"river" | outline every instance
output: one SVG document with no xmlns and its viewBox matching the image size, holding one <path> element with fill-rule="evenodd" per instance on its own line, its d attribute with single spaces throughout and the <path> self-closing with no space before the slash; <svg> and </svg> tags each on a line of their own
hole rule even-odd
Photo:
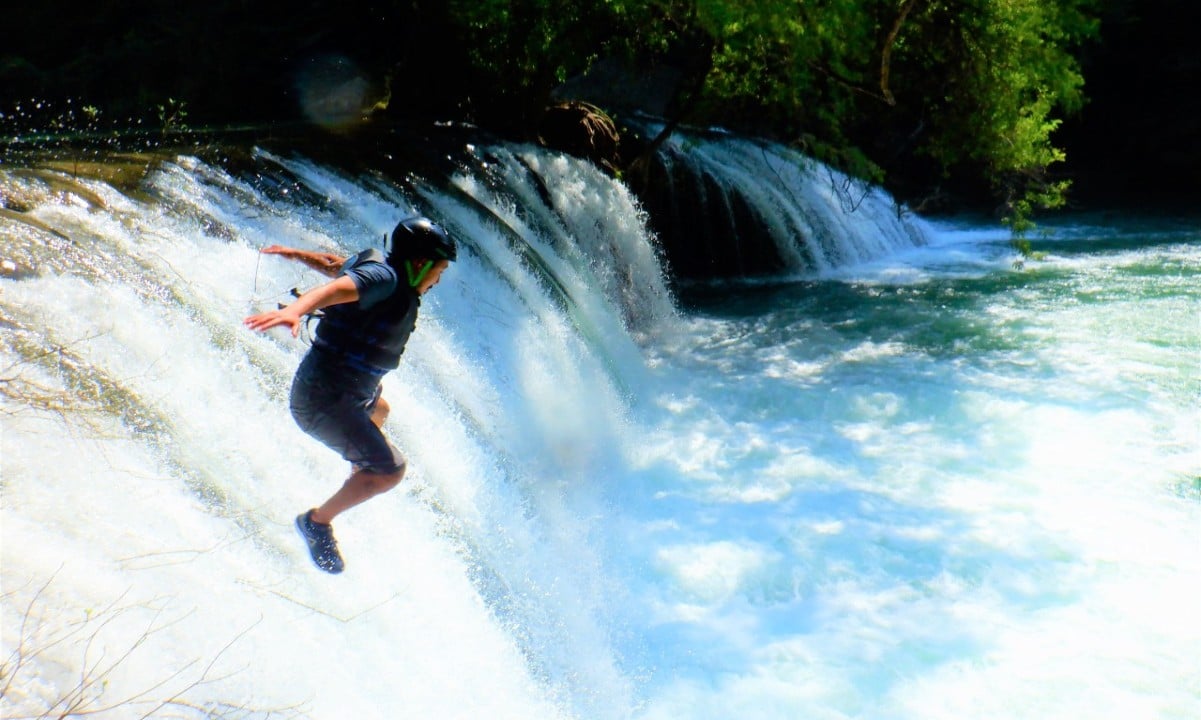
<svg viewBox="0 0 1201 720">
<path fill-rule="evenodd" d="M 1046 256 L 1021 263 L 1003 230 L 986 221 L 910 219 L 922 230 L 911 242 L 832 266 L 749 282 L 675 284 L 634 197 L 586 164 L 529 147 L 493 147 L 444 187 L 348 175 L 302 158 L 259 152 L 255 174 L 184 155 L 160 164 L 133 190 L 60 172 L 0 168 L 10 212 L 0 217 L 3 461 L 2 560 L 5 716 L 107 708 L 100 716 L 381 718 L 713 720 L 1070 718 L 1183 720 L 1201 713 L 1201 226 L 1186 219 L 1113 213 L 1051 221 L 1035 244 Z M 244 331 L 241 319 L 321 280 L 258 249 L 272 243 L 347 253 L 377 243 L 398 219 L 415 210 L 437 217 L 460 239 L 460 257 L 429 297 L 400 369 L 383 381 L 394 412 L 384 429 L 411 461 L 402 489 L 348 512 L 335 525 L 348 570 L 332 577 L 313 569 L 291 525 L 296 514 L 325 498 L 347 473 L 339 458 L 294 427 L 286 390 L 309 337 Z"/>
</svg>

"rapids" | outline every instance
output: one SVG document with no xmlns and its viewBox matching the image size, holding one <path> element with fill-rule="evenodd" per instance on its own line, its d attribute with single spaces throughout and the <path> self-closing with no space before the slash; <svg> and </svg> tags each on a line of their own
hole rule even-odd
<svg viewBox="0 0 1201 720">
<path fill-rule="evenodd" d="M 838 223 L 855 241 L 814 229 L 830 252 L 765 282 L 676 285 L 636 198 L 586 163 L 525 146 L 480 148 L 447 185 L 350 175 L 303 158 L 257 151 L 253 173 L 184 155 L 162 162 L 134 190 L 60 171 L 0 168 L 0 187 L 16 211 L 0 213 L 0 366 L 3 697 L 5 717 L 104 710 L 99 716 L 671 720 L 1058 718 L 1190 718 L 1201 712 L 1201 448 L 1198 435 L 1201 388 L 1201 232 L 1196 224 L 1120 218 L 1073 219 L 1049 228 L 1045 259 L 1018 268 L 1005 234 L 986 222 L 907 221 L 911 229 L 882 243 L 861 214 Z M 295 514 L 325 498 L 347 473 L 339 458 L 294 427 L 285 398 L 307 338 L 245 332 L 241 319 L 321 280 L 257 249 L 272 243 L 347 253 L 378 242 L 401 216 L 427 212 L 460 238 L 460 259 L 428 297 L 401 367 L 383 382 L 394 412 L 384 429 L 411 461 L 402 488 L 346 513 L 335 524 L 348 571 L 333 578 L 313 569 L 291 525 Z M 763 189 L 765 206 L 786 201 L 775 187 Z M 729 146 L 707 149 L 733 167 Z"/>
</svg>

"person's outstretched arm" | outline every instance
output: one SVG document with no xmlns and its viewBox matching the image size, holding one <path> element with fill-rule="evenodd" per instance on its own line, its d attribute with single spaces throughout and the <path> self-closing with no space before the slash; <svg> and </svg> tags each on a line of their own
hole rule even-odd
<svg viewBox="0 0 1201 720">
<path fill-rule="evenodd" d="M 331 253 L 301 250 L 278 245 L 272 245 L 261 249 L 260 253 L 280 255 L 285 258 L 299 261 L 310 268 L 330 277 L 337 277 L 345 263 L 347 259 Z"/>
<path fill-rule="evenodd" d="M 283 308 L 256 314 L 243 319 L 244 325 L 252 330 L 261 332 L 279 325 L 287 325 L 293 337 L 297 336 L 303 317 L 315 310 L 333 305 L 359 300 L 358 290 L 352 278 L 344 275 L 309 291 L 300 296 L 297 301 Z"/>
</svg>

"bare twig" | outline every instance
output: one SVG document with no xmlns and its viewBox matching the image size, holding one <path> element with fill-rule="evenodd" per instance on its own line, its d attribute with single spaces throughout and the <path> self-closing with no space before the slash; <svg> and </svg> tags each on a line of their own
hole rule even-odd
<svg viewBox="0 0 1201 720">
<path fill-rule="evenodd" d="M 23 613 L 17 646 L 0 667 L 0 701 L 12 702 L 12 691 L 21 681 L 36 678 L 38 674 L 33 661 L 51 649 L 70 641 L 82 644 L 76 683 L 42 707 L 4 708 L 3 716 L 11 720 L 77 717 L 111 714 L 116 716 L 150 718 L 171 707 L 200 710 L 210 718 L 277 717 L 296 717 L 304 714 L 299 704 L 274 708 L 253 708 L 241 703 L 219 701 L 196 704 L 185 697 L 199 688 L 226 680 L 246 669 L 242 668 L 220 673 L 216 672 L 217 665 L 236 644 L 262 622 L 261 618 L 238 632 L 208 660 L 191 680 L 186 679 L 202 660 L 192 659 L 146 686 L 114 699 L 108 699 L 109 681 L 118 668 L 127 663 L 157 635 L 187 619 L 191 612 L 163 622 L 166 606 L 156 607 L 151 604 L 123 604 L 127 591 L 97 612 L 87 612 L 82 620 L 69 623 L 60 631 L 51 632 L 49 637 L 40 637 L 47 627 L 37 611 L 57 572 L 34 592 Z M 153 611 L 148 623 L 128 647 L 111 659 L 103 649 L 95 658 L 92 652 L 102 636 L 123 615 L 139 607 Z M 175 691 L 166 691 L 167 686 L 178 681 L 187 683 Z M 10 591 L 1 597 L 8 600 L 14 593 Z"/>
</svg>

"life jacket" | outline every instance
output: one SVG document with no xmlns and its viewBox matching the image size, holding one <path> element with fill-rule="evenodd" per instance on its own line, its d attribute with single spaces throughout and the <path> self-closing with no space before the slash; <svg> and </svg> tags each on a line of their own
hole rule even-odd
<svg viewBox="0 0 1201 720">
<path fill-rule="evenodd" d="M 328 306 L 323 311 L 315 333 L 313 347 L 338 356 L 353 367 L 381 374 L 397 367 L 408 340 L 415 327 L 420 301 L 417 291 L 400 279 L 394 291 L 388 296 L 364 309 L 359 301 Z M 381 253 L 373 250 L 361 262 L 385 262 Z"/>
</svg>

